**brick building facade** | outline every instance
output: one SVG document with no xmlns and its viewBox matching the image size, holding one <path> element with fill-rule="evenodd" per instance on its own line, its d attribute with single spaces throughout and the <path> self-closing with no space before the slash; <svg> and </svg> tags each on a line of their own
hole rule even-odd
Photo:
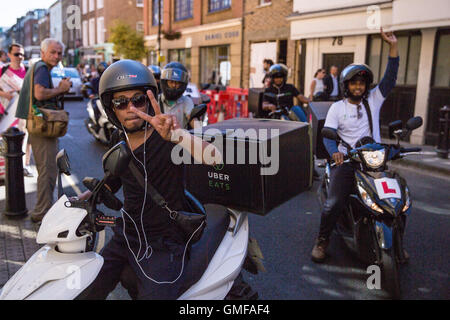
<svg viewBox="0 0 450 320">
<path fill-rule="evenodd" d="M 97 63 L 101 61 L 112 62 L 114 58 L 113 44 L 108 42 L 111 28 L 115 25 L 115 22 L 119 20 L 127 24 L 132 28 L 138 30 L 143 28 L 143 5 L 142 1 L 136 0 L 122 1 L 124 0 L 81 0 L 82 20 L 82 29 L 83 49 L 82 47 L 83 60 Z"/>
<path fill-rule="evenodd" d="M 191 81 L 199 85 L 206 83 L 213 83 L 235 87 L 239 87 L 241 79 L 242 15 L 243 11 L 243 2 L 226 0 L 213 1 L 191 0 L 161 0 L 162 6 L 161 28 L 160 41 L 158 41 L 158 0 L 144 0 L 144 25 L 146 44 L 150 52 L 147 62 L 149 64 L 158 64 L 158 47 L 160 42 L 162 60 L 160 60 L 161 67 L 171 61 L 179 61 L 186 65 L 190 71 Z M 173 34 L 181 31 L 181 36 L 177 39 L 169 40 L 165 38 L 164 34 Z"/>
<path fill-rule="evenodd" d="M 296 84 L 295 68 L 296 62 L 296 50 L 295 41 L 290 40 L 290 25 L 286 19 L 292 12 L 293 6 L 293 2 L 289 0 L 245 0 L 243 60 L 243 79 L 242 86 L 246 88 L 263 87 L 262 80 L 264 76 L 263 67 L 263 59 L 267 58 L 272 60 L 276 63 L 283 63 L 287 65 L 289 69 L 289 73 L 288 82 Z"/>
</svg>

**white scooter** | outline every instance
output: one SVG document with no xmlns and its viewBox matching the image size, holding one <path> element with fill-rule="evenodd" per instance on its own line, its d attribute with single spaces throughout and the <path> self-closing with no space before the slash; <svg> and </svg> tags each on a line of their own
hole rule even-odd
<svg viewBox="0 0 450 320">
<path fill-rule="evenodd" d="M 58 153 L 57 162 L 59 170 L 58 179 L 58 189 L 59 199 L 45 215 L 37 236 L 37 243 L 45 245 L 33 255 L 19 271 L 5 284 L 0 293 L 0 300 L 32 300 L 75 299 L 95 280 L 103 264 L 103 258 L 95 250 L 102 238 L 96 234 L 104 234 L 104 226 L 114 226 L 116 218 L 103 215 L 96 207 L 100 196 L 104 204 L 116 210 L 122 203 L 103 186 L 108 176 L 117 176 L 127 167 L 130 160 L 130 152 L 124 141 L 120 142 L 105 154 L 102 161 L 105 177 L 96 185 L 90 198 L 85 201 L 68 198 L 63 192 L 61 185 L 61 173 L 70 175 L 68 157 L 63 149 Z M 193 268 L 207 257 L 208 264 L 200 279 L 179 297 L 179 299 L 199 299 L 203 300 L 224 299 L 238 276 L 246 260 L 249 237 L 249 227 L 247 214 L 214 205 L 206 205 L 207 225 L 201 240 L 191 247 L 189 266 Z M 193 197 L 187 199 L 200 210 L 205 209 Z"/>
</svg>

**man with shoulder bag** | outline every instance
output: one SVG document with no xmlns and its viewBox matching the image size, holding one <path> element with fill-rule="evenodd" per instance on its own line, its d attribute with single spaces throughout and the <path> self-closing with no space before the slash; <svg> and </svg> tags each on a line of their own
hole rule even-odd
<svg viewBox="0 0 450 320">
<path fill-rule="evenodd" d="M 58 138 L 66 134 L 68 125 L 68 115 L 58 98 L 70 90 L 71 85 L 70 78 L 62 79 L 57 88 L 53 86 L 50 71 L 61 61 L 64 45 L 55 39 L 47 38 L 41 44 L 41 60 L 35 63 L 31 69 L 27 72 L 20 95 L 15 117 L 27 120 L 27 128 L 38 173 L 37 186 L 37 203 L 31 215 L 32 222 L 40 222 L 53 204 L 53 192 L 56 182 L 57 175 L 56 156 L 58 149 Z"/>
</svg>

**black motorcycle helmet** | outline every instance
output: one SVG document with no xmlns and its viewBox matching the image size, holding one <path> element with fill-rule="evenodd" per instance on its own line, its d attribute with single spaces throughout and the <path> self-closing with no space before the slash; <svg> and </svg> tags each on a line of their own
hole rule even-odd
<svg viewBox="0 0 450 320">
<path fill-rule="evenodd" d="M 182 96 L 187 87 L 189 80 L 189 74 L 186 68 L 181 63 L 177 62 L 169 62 L 163 69 L 161 73 L 161 77 L 160 86 L 165 98 L 172 101 L 177 100 Z M 167 81 L 169 80 L 174 81 L 180 82 L 183 84 L 177 89 L 169 88 Z"/>
<path fill-rule="evenodd" d="M 118 128 L 123 128 L 120 122 L 117 118 L 113 109 L 112 102 L 113 94 L 117 92 L 136 89 L 142 90 L 144 92 L 151 90 L 156 98 L 158 93 L 156 81 L 151 71 L 144 65 L 133 60 L 121 60 L 114 63 L 106 69 L 100 79 L 99 88 L 99 93 L 100 99 L 110 122 Z M 154 116 L 154 110 L 149 103 L 148 113 Z M 145 121 L 143 126 L 145 126 Z"/>
<path fill-rule="evenodd" d="M 366 85 L 366 89 L 363 95 L 364 98 L 367 98 L 369 92 L 370 86 L 373 81 L 373 74 L 369 66 L 365 64 L 351 64 L 344 68 L 345 69 L 341 72 L 340 79 L 340 84 L 341 90 L 345 98 L 349 96 L 348 86 L 348 82 L 353 79 L 357 77 L 361 77 L 365 81 Z"/>
<path fill-rule="evenodd" d="M 100 62 L 97 66 L 97 70 L 99 77 L 103 74 L 104 71 L 108 68 L 108 64 L 105 62 Z"/>
<path fill-rule="evenodd" d="M 286 83 L 288 74 L 288 70 L 286 66 L 282 64 L 275 64 L 271 66 L 269 70 L 269 75 L 272 79 L 277 78 L 283 78 L 283 83 Z"/>
<path fill-rule="evenodd" d="M 161 76 L 161 68 L 159 66 L 155 65 L 150 65 L 148 68 L 151 70 L 156 80 L 160 80 Z"/>
</svg>

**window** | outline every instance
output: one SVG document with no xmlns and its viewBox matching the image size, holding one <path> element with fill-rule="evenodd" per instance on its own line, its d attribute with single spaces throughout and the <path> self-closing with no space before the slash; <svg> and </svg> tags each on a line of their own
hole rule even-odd
<svg viewBox="0 0 450 320">
<path fill-rule="evenodd" d="M 97 0 L 97 9 L 100 9 L 104 7 L 104 0 Z"/>
<path fill-rule="evenodd" d="M 175 21 L 183 20 L 185 19 L 192 18 L 193 14 L 193 0 L 176 0 L 175 5 Z"/>
<path fill-rule="evenodd" d="M 83 46 L 86 47 L 89 45 L 88 40 L 88 22 L 89 21 L 85 20 L 82 22 L 83 36 Z"/>
<path fill-rule="evenodd" d="M 420 33 L 412 32 L 410 33 L 397 35 L 400 63 L 397 78 L 397 85 L 416 85 L 417 83 L 418 72 L 420 53 L 421 41 L 421 37 Z M 389 53 L 389 46 L 383 41 L 379 35 L 371 35 L 369 39 L 368 64 L 371 68 L 374 74 L 374 83 L 379 83 L 383 77 L 387 64 Z"/>
<path fill-rule="evenodd" d="M 227 9 L 231 7 L 231 0 L 209 0 L 209 12 L 212 12 Z"/>
<path fill-rule="evenodd" d="M 445 30 L 439 34 L 435 62 L 433 80 L 433 87 L 450 87 L 450 58 L 449 54 L 450 46 L 450 31 Z"/>
<path fill-rule="evenodd" d="M 136 7 L 143 7 L 144 5 L 143 0 L 136 0 Z"/>
<path fill-rule="evenodd" d="M 93 0 L 89 0 L 89 12 L 94 11 L 95 9 L 95 1 Z"/>
<path fill-rule="evenodd" d="M 82 7 L 82 13 L 85 14 L 88 12 L 88 4 L 87 0 L 83 0 Z"/>
<path fill-rule="evenodd" d="M 153 2 L 152 9 L 153 7 L 152 24 L 153 26 L 157 26 L 159 23 L 159 19 L 160 17 L 161 21 L 160 23 L 163 24 L 163 11 L 164 7 L 163 6 L 163 0 L 152 0 Z M 161 3 L 161 15 L 159 16 L 159 9 Z"/>
<path fill-rule="evenodd" d="M 142 21 L 138 21 L 136 24 L 136 31 L 140 33 L 143 33 L 144 31 L 144 23 Z"/>
<path fill-rule="evenodd" d="M 95 19 L 93 18 L 89 20 L 89 45 L 92 46 L 95 44 Z"/>
<path fill-rule="evenodd" d="M 182 63 L 190 72 L 191 68 L 191 49 L 186 49 L 182 48 L 184 49 L 170 49 L 168 53 L 168 62 L 176 61 Z"/>
<path fill-rule="evenodd" d="M 201 80 L 200 78 L 201 83 L 206 83 L 219 84 L 225 86 L 229 85 L 230 80 L 231 76 L 231 72 L 230 51 L 229 46 L 215 46 L 213 47 L 205 47 L 201 48 Z"/>
<path fill-rule="evenodd" d="M 99 17 L 98 19 L 97 17 L 97 43 L 104 43 L 104 19 L 103 17 Z"/>
<path fill-rule="evenodd" d="M 272 1 L 270 0 L 259 0 L 260 4 L 260 6 L 268 5 L 271 4 Z"/>
</svg>

